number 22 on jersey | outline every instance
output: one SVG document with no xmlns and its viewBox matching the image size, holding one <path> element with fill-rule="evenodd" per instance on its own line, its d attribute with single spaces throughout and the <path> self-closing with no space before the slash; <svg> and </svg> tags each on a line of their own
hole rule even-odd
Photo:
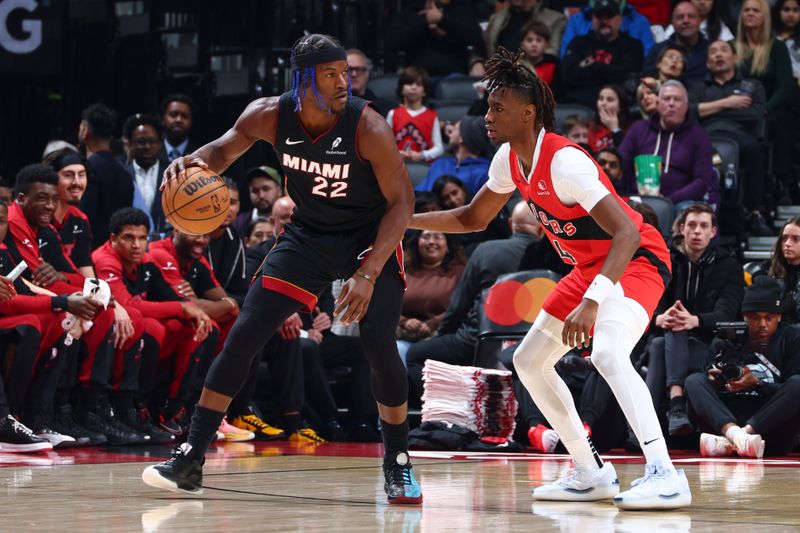
<svg viewBox="0 0 800 533">
<path fill-rule="evenodd" d="M 347 197 L 348 181 L 342 181 L 330 180 L 322 176 L 317 176 L 313 179 L 316 185 L 312 187 L 312 194 L 328 198 L 340 198 Z"/>
</svg>

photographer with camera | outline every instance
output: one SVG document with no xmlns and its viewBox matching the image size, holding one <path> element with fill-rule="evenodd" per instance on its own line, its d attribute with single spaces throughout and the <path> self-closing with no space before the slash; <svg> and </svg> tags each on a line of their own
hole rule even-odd
<svg viewBox="0 0 800 533">
<path fill-rule="evenodd" d="M 800 426 L 800 328 L 781 324 L 782 310 L 781 287 L 775 279 L 761 275 L 745 292 L 742 308 L 745 322 L 742 326 L 731 324 L 720 325 L 718 339 L 713 343 L 718 352 L 713 366 L 706 371 L 693 374 L 686 379 L 685 388 L 691 418 L 702 429 L 713 431 L 701 434 L 700 451 L 702 456 L 725 456 L 735 454 L 744 457 L 762 458 L 766 449 L 767 455 L 782 455 L 790 451 Z"/>
<path fill-rule="evenodd" d="M 728 250 L 711 244 L 717 230 L 715 213 L 708 205 L 698 203 L 688 207 L 681 216 L 682 220 L 678 226 L 682 235 L 671 248 L 673 277 L 663 296 L 655 313 L 655 325 L 663 331 L 663 336 L 653 338 L 649 344 L 646 382 L 657 411 L 667 390 L 669 394 L 668 433 L 673 436 L 693 434 L 694 430 L 689 422 L 684 394 L 684 381 L 689 373 L 703 370 L 706 366 L 715 324 L 719 322 L 737 320 L 743 294 L 744 281 L 742 265 Z"/>
</svg>

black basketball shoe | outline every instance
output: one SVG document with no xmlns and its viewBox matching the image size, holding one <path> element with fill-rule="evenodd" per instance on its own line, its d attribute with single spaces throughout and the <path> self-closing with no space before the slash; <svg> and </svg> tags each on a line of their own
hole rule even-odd
<svg viewBox="0 0 800 533">
<path fill-rule="evenodd" d="M 195 457 L 192 453 L 192 445 L 184 443 L 174 449 L 170 459 L 161 463 L 149 466 L 142 472 L 142 479 L 146 485 L 175 492 L 180 492 L 192 494 L 202 494 L 202 467 L 205 461 L 205 457 Z"/>
<path fill-rule="evenodd" d="M 384 490 L 387 494 L 388 500 L 390 504 L 421 504 L 423 499 L 421 489 L 414 476 L 409 457 L 406 452 L 400 452 L 383 465 L 385 480 Z"/>
</svg>

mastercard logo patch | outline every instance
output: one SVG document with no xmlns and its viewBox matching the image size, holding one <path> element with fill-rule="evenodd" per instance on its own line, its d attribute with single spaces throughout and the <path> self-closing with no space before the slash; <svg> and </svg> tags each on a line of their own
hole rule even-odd
<svg viewBox="0 0 800 533">
<path fill-rule="evenodd" d="M 484 312 L 491 321 L 502 326 L 510 326 L 523 322 L 532 323 L 541 309 L 546 298 L 556 286 L 557 282 L 547 278 L 533 278 L 523 283 L 515 280 L 509 280 L 495 284 L 490 290 L 485 301 Z"/>
</svg>

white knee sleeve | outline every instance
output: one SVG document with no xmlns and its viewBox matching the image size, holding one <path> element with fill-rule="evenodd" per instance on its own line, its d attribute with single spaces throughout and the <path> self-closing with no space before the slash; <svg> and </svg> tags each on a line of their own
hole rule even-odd
<svg viewBox="0 0 800 533">
<path fill-rule="evenodd" d="M 572 396 L 566 385 L 556 372 L 554 367 L 556 363 L 570 348 L 560 341 L 564 322 L 542 311 L 515 352 L 514 357 L 515 370 L 536 404 L 577 462 L 585 463 L 584 467 L 592 467 L 594 462 L 586 434 L 575 407 Z"/>
<path fill-rule="evenodd" d="M 643 307 L 637 302 L 624 296 L 618 284 L 612 295 L 603 302 L 598 312 L 593 339 L 592 360 L 593 365 L 608 383 L 629 423 L 640 443 L 649 463 L 659 460 L 666 464 L 670 463 L 666 446 L 647 386 L 633 367 L 630 358 L 631 351 L 645 330 L 649 321 L 649 317 Z"/>
</svg>

